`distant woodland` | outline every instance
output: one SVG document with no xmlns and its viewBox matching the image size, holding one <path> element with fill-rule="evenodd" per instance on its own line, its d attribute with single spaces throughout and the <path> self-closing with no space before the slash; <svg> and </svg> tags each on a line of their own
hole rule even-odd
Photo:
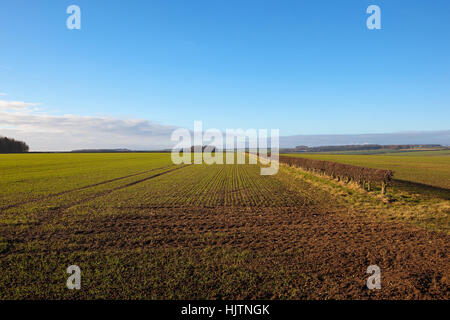
<svg viewBox="0 0 450 320">
<path fill-rule="evenodd" d="M 365 145 L 352 145 L 330 146 L 321 146 L 317 147 L 299 146 L 295 147 L 295 149 L 290 149 L 294 152 L 323 152 L 346 151 L 373 150 L 385 149 L 390 150 L 402 150 L 413 149 L 438 148 L 443 146 L 436 144 L 428 144 L 420 145 L 416 144 L 394 145 L 386 145 L 370 144 Z"/>
<path fill-rule="evenodd" d="M 29 150 L 29 146 L 24 142 L 9 138 L 4 137 L 0 137 L 0 153 L 21 153 L 28 152 Z"/>
</svg>

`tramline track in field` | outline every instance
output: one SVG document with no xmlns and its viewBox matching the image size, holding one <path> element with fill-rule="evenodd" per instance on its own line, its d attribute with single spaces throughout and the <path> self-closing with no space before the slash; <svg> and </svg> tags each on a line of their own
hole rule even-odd
<svg viewBox="0 0 450 320">
<path fill-rule="evenodd" d="M 96 193 L 86 198 L 78 200 L 69 204 L 59 207 L 59 209 L 66 210 L 78 205 L 92 200 L 109 194 L 115 191 L 121 190 L 150 180 L 166 174 L 182 169 L 190 165 L 186 165 L 178 166 L 172 169 L 155 174 L 148 177 L 131 182 L 121 186 L 116 187 L 112 189 L 107 190 Z"/>
<path fill-rule="evenodd" d="M 165 169 L 174 166 L 172 165 L 156 168 L 149 170 L 132 174 L 111 179 L 96 183 L 64 191 L 53 194 L 48 195 L 44 197 L 23 202 L 9 205 L 4 207 L 0 207 L 0 210 L 6 210 L 23 206 L 29 204 L 47 200 L 73 192 L 80 191 L 95 187 L 114 182 L 141 175 L 156 171 Z"/>
</svg>

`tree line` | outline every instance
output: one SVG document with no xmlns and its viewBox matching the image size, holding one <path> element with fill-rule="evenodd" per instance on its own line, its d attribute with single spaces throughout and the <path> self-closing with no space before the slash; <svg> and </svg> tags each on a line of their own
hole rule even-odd
<svg viewBox="0 0 450 320">
<path fill-rule="evenodd" d="M 20 141 L 10 138 L 4 137 L 0 137 L 0 153 L 21 153 L 28 152 L 29 150 L 29 146 L 24 142 Z"/>
<path fill-rule="evenodd" d="M 347 151 L 374 150 L 386 149 L 391 150 L 397 150 L 429 148 L 441 148 L 442 146 L 438 144 L 415 144 L 393 145 L 386 145 L 370 144 L 365 145 L 349 145 L 327 146 L 312 147 L 304 146 L 296 146 L 292 151 L 299 152 L 324 152 Z"/>
<path fill-rule="evenodd" d="M 299 167 L 308 171 L 327 175 L 339 181 L 343 181 L 347 183 L 351 181 L 356 182 L 362 187 L 371 191 L 373 184 L 377 184 L 381 185 L 381 190 L 382 194 L 385 194 L 387 185 L 392 181 L 393 171 L 390 170 L 376 169 L 356 166 L 329 161 L 310 159 L 287 156 L 279 156 L 279 162 L 294 167 Z"/>
</svg>

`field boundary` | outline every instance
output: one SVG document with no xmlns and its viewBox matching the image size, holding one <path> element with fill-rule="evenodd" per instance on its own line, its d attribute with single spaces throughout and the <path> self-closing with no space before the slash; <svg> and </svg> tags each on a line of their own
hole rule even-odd
<svg viewBox="0 0 450 320">
<path fill-rule="evenodd" d="M 292 167 L 299 167 L 310 172 L 317 173 L 329 176 L 332 179 L 336 179 L 340 181 L 345 179 L 346 184 L 352 181 L 357 182 L 361 188 L 365 189 L 367 185 L 367 190 L 371 192 L 372 184 L 378 183 L 381 184 L 381 193 L 385 195 L 387 185 L 391 182 L 394 173 L 391 170 L 377 169 L 360 166 L 350 165 L 332 161 L 312 159 L 299 157 L 281 156 L 279 158 L 279 162 L 286 164 Z"/>
</svg>

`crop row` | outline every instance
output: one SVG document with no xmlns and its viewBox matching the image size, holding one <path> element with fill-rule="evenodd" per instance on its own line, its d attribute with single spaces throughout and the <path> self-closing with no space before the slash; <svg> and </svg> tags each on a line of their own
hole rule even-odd
<svg viewBox="0 0 450 320">
<path fill-rule="evenodd" d="M 290 207 L 303 205 L 309 200 L 295 194 L 290 193 L 282 183 L 270 176 L 261 176 L 259 166 L 246 164 L 235 164 L 231 165 L 192 165 L 160 177 L 155 178 L 136 185 L 113 192 L 86 203 L 82 206 L 94 208 L 98 210 L 126 210 L 156 208 L 201 207 L 221 207 L 226 206 L 241 207 Z"/>
</svg>

